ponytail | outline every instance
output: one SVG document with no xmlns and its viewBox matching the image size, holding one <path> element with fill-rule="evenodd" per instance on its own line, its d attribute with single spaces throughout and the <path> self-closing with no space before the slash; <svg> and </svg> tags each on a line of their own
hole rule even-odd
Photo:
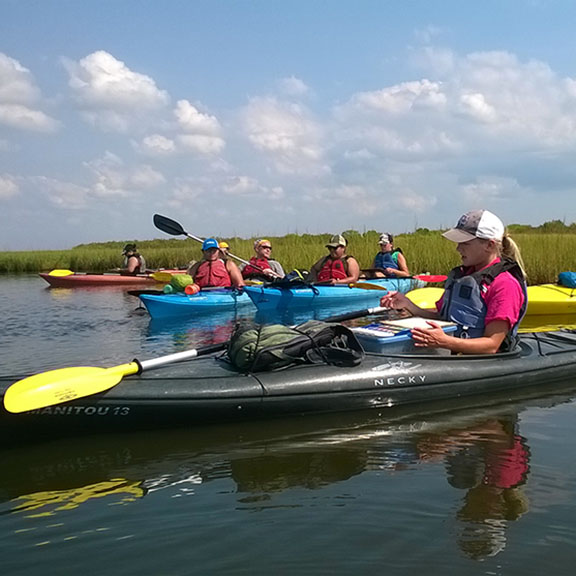
<svg viewBox="0 0 576 576">
<path fill-rule="evenodd" d="M 526 273 L 524 264 L 519 248 L 513 239 L 505 232 L 502 240 L 500 248 L 501 256 L 515 261 L 519 266 L 521 270 L 524 277 L 526 278 Z"/>
</svg>

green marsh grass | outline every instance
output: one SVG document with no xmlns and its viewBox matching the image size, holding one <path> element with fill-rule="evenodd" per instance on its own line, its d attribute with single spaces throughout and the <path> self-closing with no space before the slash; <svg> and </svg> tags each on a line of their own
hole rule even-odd
<svg viewBox="0 0 576 576">
<path fill-rule="evenodd" d="M 56 269 L 69 269 L 74 271 L 99 272 L 110 270 L 123 264 L 121 252 L 125 242 L 111 242 L 98 244 L 81 245 L 69 250 L 57 251 L 38 251 L 0 252 L 0 273 L 34 273 Z M 576 270 L 576 233 L 550 233 L 534 232 L 512 234 L 521 250 L 530 284 L 554 282 L 559 272 L 567 270 Z M 395 246 L 402 249 L 412 273 L 445 274 L 460 261 L 455 245 L 442 237 L 438 231 L 419 230 L 413 233 L 395 236 Z M 317 260 L 327 254 L 325 245 L 331 235 L 289 234 L 281 237 L 268 236 L 273 246 L 273 257 L 279 261 L 287 272 L 295 268 L 308 269 Z M 192 260 L 201 259 L 200 243 L 189 239 L 183 240 L 168 239 L 137 242 L 140 251 L 145 257 L 149 268 L 184 268 Z M 362 233 L 348 230 L 345 234 L 349 242 L 348 252 L 357 258 L 362 268 L 369 268 L 378 250 L 378 232 L 372 231 Z M 228 242 L 232 253 L 246 260 L 253 255 L 253 239 L 233 238 L 220 238 Z"/>
</svg>

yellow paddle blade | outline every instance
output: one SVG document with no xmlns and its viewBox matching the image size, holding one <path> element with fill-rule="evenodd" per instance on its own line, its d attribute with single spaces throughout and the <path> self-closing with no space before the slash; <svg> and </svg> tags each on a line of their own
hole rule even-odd
<svg viewBox="0 0 576 576">
<path fill-rule="evenodd" d="M 7 390 L 4 397 L 4 405 L 7 411 L 17 413 L 33 410 L 66 402 L 101 392 L 111 388 L 120 382 L 124 376 L 137 373 L 139 369 L 138 363 L 133 362 L 109 368 L 85 367 L 74 367 L 54 370 L 29 377 L 12 384 Z"/>
<path fill-rule="evenodd" d="M 358 288 L 368 290 L 377 290 L 384 291 L 388 292 L 388 288 L 379 285 L 373 284 L 366 282 L 360 282 L 356 283 L 353 283 L 349 284 L 349 287 L 354 288 Z"/>
<path fill-rule="evenodd" d="M 155 272 L 149 275 L 153 278 L 153 279 L 161 283 L 168 283 L 170 282 L 172 278 L 172 274 L 168 272 L 164 272 L 160 271 L 159 272 Z"/>
<path fill-rule="evenodd" d="M 50 277 L 51 276 L 55 276 L 60 277 L 72 275 L 74 274 L 74 272 L 70 270 L 62 269 L 55 269 L 49 272 Z"/>
</svg>

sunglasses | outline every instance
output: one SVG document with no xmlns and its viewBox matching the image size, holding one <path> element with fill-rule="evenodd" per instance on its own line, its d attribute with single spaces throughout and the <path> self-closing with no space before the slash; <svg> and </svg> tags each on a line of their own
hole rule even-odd
<svg viewBox="0 0 576 576">
<path fill-rule="evenodd" d="M 272 247 L 267 245 L 261 245 L 260 247 L 264 249 L 268 249 L 272 250 Z"/>
</svg>

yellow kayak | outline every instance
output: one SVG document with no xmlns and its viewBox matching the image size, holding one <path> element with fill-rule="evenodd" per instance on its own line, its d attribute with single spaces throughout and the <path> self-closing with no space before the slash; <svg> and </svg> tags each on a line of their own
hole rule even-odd
<svg viewBox="0 0 576 576">
<path fill-rule="evenodd" d="M 528 287 L 528 303 L 527 316 L 576 315 L 576 289 L 564 287 L 554 284 L 544 284 L 542 285 L 534 285 Z M 434 308 L 437 300 L 439 300 L 443 293 L 443 288 L 426 287 L 408 292 L 407 295 L 411 301 L 423 308 Z"/>
</svg>

